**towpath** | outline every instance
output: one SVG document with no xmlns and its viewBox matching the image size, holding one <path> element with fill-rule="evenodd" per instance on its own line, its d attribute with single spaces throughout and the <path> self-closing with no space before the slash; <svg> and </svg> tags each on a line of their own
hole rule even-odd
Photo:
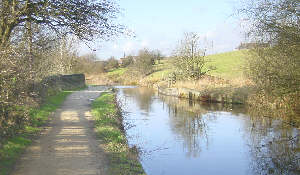
<svg viewBox="0 0 300 175">
<path fill-rule="evenodd" d="M 53 118 L 42 134 L 40 138 L 33 143 L 26 151 L 22 158 L 17 163 L 12 175 L 105 175 L 107 170 L 107 163 L 104 152 L 100 146 L 100 141 L 98 140 L 94 131 L 92 117 L 90 112 L 92 100 L 98 97 L 104 89 L 104 87 L 90 87 L 86 90 L 75 92 L 68 96 L 60 109 L 57 110 L 53 116 Z"/>
</svg>

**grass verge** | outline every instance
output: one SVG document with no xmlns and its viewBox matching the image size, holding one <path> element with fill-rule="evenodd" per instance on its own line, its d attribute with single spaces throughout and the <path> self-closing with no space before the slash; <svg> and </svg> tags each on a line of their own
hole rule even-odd
<svg viewBox="0 0 300 175">
<path fill-rule="evenodd" d="M 125 134 L 124 128 L 122 122 L 122 116 L 116 102 L 114 93 L 102 93 L 100 97 L 93 102 L 92 107 L 92 114 L 95 120 L 96 130 L 98 137 L 103 141 L 103 145 L 104 149 L 107 153 L 110 164 L 109 167 L 109 174 L 114 175 L 124 175 L 122 174 L 131 175 L 140 175 L 145 174 L 141 165 L 138 159 L 138 152 L 136 148 L 129 148 Z"/>
<path fill-rule="evenodd" d="M 19 133 L 21 133 L 16 136 L 11 138 L 0 143 L 2 146 L 0 148 L 0 175 L 7 175 L 11 171 L 13 166 L 20 155 L 22 154 L 26 147 L 32 143 L 32 138 L 37 135 L 42 130 L 41 126 L 45 124 L 49 119 L 50 114 L 56 110 L 63 102 L 68 95 L 72 93 L 72 91 L 63 91 L 53 96 L 48 97 L 43 105 L 36 109 L 30 109 L 29 122 Z"/>
</svg>

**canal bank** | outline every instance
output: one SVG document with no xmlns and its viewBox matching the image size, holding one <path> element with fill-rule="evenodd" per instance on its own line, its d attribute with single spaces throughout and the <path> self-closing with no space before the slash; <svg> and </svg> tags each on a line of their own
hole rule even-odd
<svg viewBox="0 0 300 175">
<path fill-rule="evenodd" d="M 159 93 L 163 95 L 172 96 L 180 98 L 183 98 L 191 100 L 204 102 L 211 103 L 218 103 L 239 104 L 247 104 L 247 100 L 250 92 L 246 92 L 250 89 L 248 88 L 243 87 L 237 88 L 221 88 L 202 90 L 202 91 L 186 88 L 172 88 L 162 87 L 158 85 L 154 85 L 154 87 L 157 91 Z"/>
<path fill-rule="evenodd" d="M 139 161 L 138 156 L 138 149 L 135 147 L 129 147 L 126 135 L 121 108 L 121 107 L 116 98 L 116 92 L 103 92 L 92 104 L 92 115 L 95 120 L 95 131 L 99 139 L 101 139 L 101 146 L 106 153 L 109 163 L 108 170 L 108 174 L 115 175 L 120 174 L 141 175 L 145 174 L 143 168 Z"/>
</svg>

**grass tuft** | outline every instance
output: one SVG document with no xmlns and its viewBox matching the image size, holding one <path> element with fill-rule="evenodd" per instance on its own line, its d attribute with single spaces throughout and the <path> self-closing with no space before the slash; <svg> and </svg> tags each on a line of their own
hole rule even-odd
<svg viewBox="0 0 300 175">
<path fill-rule="evenodd" d="M 109 174 L 114 175 L 124 175 L 122 174 L 131 175 L 139 175 L 144 174 L 143 169 L 137 157 L 138 157 L 137 151 L 130 149 L 127 143 L 126 137 L 122 125 L 122 117 L 120 113 L 117 105 L 115 101 L 115 93 L 102 93 L 100 97 L 93 102 L 92 107 L 92 114 L 95 119 L 96 131 L 98 136 L 103 142 L 105 151 L 108 153 L 108 158 L 110 162 L 109 170 Z"/>
</svg>

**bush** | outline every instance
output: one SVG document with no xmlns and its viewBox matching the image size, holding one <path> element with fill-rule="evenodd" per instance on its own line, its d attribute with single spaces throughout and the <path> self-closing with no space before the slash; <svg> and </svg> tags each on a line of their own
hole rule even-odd
<svg viewBox="0 0 300 175">
<path fill-rule="evenodd" d="M 185 33 L 183 38 L 178 47 L 175 51 L 175 56 L 174 54 L 175 59 L 174 64 L 176 68 L 176 74 L 182 77 L 192 79 L 199 79 L 209 71 L 213 69 L 211 66 L 209 69 L 205 69 L 205 67 L 204 67 L 208 61 L 205 56 L 205 49 L 201 49 L 200 46 L 199 42 L 200 38 L 199 38 L 198 34 L 192 32 L 190 33 Z"/>
<path fill-rule="evenodd" d="M 94 54 L 89 54 L 78 57 L 74 60 L 74 65 L 72 69 L 72 73 L 77 73 L 94 74 L 99 74 L 105 72 L 106 72 L 106 63 L 103 61 L 99 61 L 96 55 Z"/>
<path fill-rule="evenodd" d="M 134 59 L 133 56 L 128 56 L 124 58 L 121 58 L 122 61 L 121 66 L 123 68 L 128 66 L 134 63 Z"/>
<path fill-rule="evenodd" d="M 119 63 L 118 60 L 117 60 L 113 57 L 109 58 L 106 62 L 106 66 L 105 64 L 106 71 L 107 70 L 117 69 L 119 67 Z"/>
<path fill-rule="evenodd" d="M 143 76 L 148 75 L 153 72 L 153 65 L 155 58 L 155 54 L 147 49 L 142 49 L 144 50 L 140 50 L 138 56 L 137 56 L 135 61 L 133 65 L 134 70 L 136 70 L 139 74 L 139 75 Z"/>
<path fill-rule="evenodd" d="M 22 127 L 27 118 L 27 112 L 24 108 L 17 107 L 27 103 L 33 103 L 34 92 L 29 89 L 30 85 L 33 81 L 32 77 L 33 77 L 32 73 L 30 70 L 29 59 L 27 55 L 19 53 L 24 51 L 20 50 L 16 50 L 8 49 L 4 51 L 0 51 L 0 114 L 0 139 L 13 135 L 14 135 L 16 130 Z"/>
<path fill-rule="evenodd" d="M 300 29 L 299 31 L 300 21 L 299 0 L 257 0 L 253 1 L 247 1 L 246 5 L 240 9 L 241 15 L 244 19 L 248 19 L 247 23 L 250 24 L 249 36 L 257 42 L 256 48 L 252 49 L 251 53 L 248 59 L 249 67 L 249 76 L 257 86 L 257 94 L 255 94 L 258 98 L 254 97 L 250 99 L 250 104 L 255 107 L 256 112 L 260 105 L 262 110 L 263 111 L 280 111 L 273 115 L 277 116 L 281 116 L 297 118 L 300 101 L 299 102 L 300 84 Z"/>
</svg>

